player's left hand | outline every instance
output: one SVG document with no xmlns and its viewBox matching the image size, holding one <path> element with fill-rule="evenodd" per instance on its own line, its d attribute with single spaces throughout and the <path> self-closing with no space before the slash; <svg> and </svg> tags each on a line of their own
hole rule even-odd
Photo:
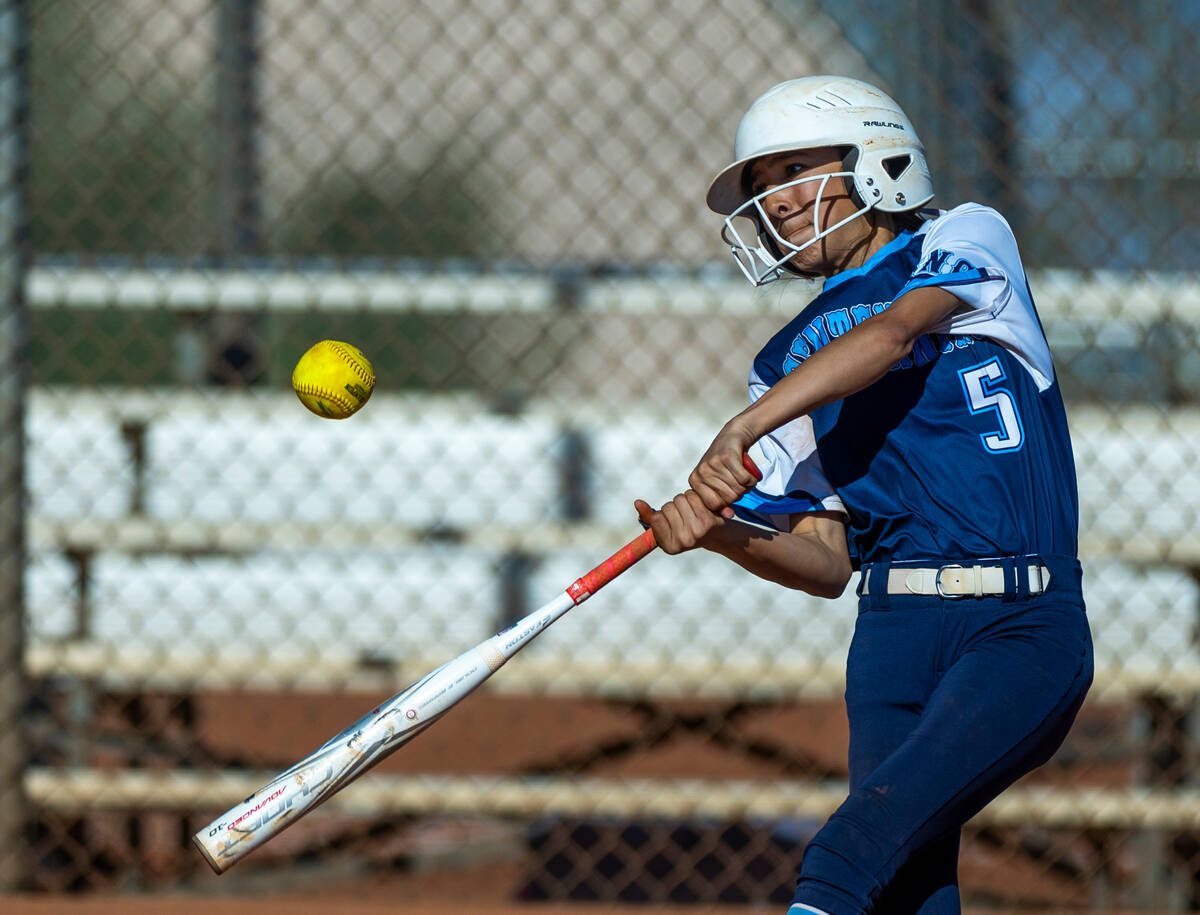
<svg viewBox="0 0 1200 915">
<path fill-rule="evenodd" d="M 706 541 L 714 532 L 725 524 L 725 519 L 707 509 L 693 490 L 678 495 L 655 512 L 645 500 L 635 500 L 634 506 L 642 523 L 653 530 L 658 547 L 668 554 L 676 554 L 704 546 Z"/>
<path fill-rule="evenodd" d="M 707 510 L 727 519 L 735 517 L 731 505 L 741 496 L 752 489 L 759 478 L 746 465 L 744 455 L 757 438 L 735 417 L 722 428 L 690 475 L 689 484 Z"/>
</svg>

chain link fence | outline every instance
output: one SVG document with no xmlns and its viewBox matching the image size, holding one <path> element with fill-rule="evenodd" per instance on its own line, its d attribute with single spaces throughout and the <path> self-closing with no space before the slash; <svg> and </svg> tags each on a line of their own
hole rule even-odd
<svg viewBox="0 0 1200 915">
<path fill-rule="evenodd" d="M 828 602 L 773 587 L 710 555 L 653 556 L 548 632 L 458 710 L 323 809 L 216 882 L 187 842 L 197 828 L 405 684 L 551 597 L 636 532 L 633 498 L 671 498 L 720 423 L 741 405 L 751 356 L 815 291 L 800 281 L 752 290 L 727 261 L 703 199 L 709 177 L 726 164 L 739 114 L 766 87 L 793 76 L 835 71 L 882 84 L 906 107 L 928 148 L 940 206 L 972 199 L 1001 208 L 1017 232 L 1069 406 L 1080 479 L 1085 590 L 1097 645 L 1098 682 L 1064 750 L 968 825 L 962 862 L 964 899 L 977 909 L 1190 910 L 1200 903 L 1200 794 L 1195 787 L 1200 481 L 1198 192 L 1200 5 L 1182 0 L 1080 4 L 868 0 L 296 2 L 281 0 L 44 0 L 3 5 L 11 199 L 4 263 L 19 287 L 2 311 L 0 458 L 3 528 L 2 697 L 0 872 L 8 890 L 246 892 L 375 884 L 419 898 L 786 903 L 803 845 L 846 790 L 841 671 L 854 619 L 854 595 Z M 307 415 L 287 386 L 297 356 L 319 338 L 349 339 L 370 355 L 381 382 L 366 410 L 342 424 Z"/>
</svg>

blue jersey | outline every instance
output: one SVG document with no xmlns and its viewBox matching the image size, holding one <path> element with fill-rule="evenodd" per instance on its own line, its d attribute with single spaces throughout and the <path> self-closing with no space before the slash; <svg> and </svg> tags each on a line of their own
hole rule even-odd
<svg viewBox="0 0 1200 915">
<path fill-rule="evenodd" d="M 1072 556 L 1077 554 L 1078 495 L 1067 422 L 1050 355 L 1011 229 L 994 209 L 966 203 L 898 236 L 861 267 L 828 278 L 820 295 L 768 342 L 754 361 L 750 382 L 752 401 L 832 339 L 887 308 L 906 291 L 923 286 L 939 285 L 960 298 L 963 305 L 916 342 L 911 353 L 871 386 L 782 426 L 750 449 L 765 476 L 762 482 L 736 504 L 739 513 L 786 530 L 789 514 L 814 510 L 839 510 L 847 516 L 850 554 L 856 568 L 865 562 L 978 558 L 1039 553 Z"/>
</svg>

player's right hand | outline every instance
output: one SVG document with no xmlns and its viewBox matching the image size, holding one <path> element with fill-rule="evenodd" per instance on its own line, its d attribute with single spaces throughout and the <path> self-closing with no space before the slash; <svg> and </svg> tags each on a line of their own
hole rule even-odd
<svg viewBox="0 0 1200 915">
<path fill-rule="evenodd" d="M 761 478 L 761 473 L 752 472 L 753 465 L 746 456 L 746 452 L 757 438 L 736 416 L 723 427 L 689 476 L 689 484 L 707 509 L 727 519 L 735 517 L 731 506 L 740 496 L 752 489 Z"/>
<path fill-rule="evenodd" d="M 676 554 L 705 546 L 706 541 L 726 522 L 722 517 L 708 510 L 698 495 L 690 490 L 676 496 L 656 511 L 642 499 L 635 500 L 634 506 L 641 521 L 653 531 L 659 548 L 669 554 Z"/>
</svg>

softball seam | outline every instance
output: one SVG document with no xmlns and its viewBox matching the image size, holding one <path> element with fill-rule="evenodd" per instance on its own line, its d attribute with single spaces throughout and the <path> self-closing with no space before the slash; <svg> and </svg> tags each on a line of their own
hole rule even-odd
<svg viewBox="0 0 1200 915">
<path fill-rule="evenodd" d="M 337 341 L 330 341 L 330 345 L 349 366 L 365 385 L 369 386 L 374 383 L 374 379 L 372 375 L 367 373 L 357 358 L 343 345 Z"/>
<path fill-rule="evenodd" d="M 353 403 L 347 398 L 334 392 L 330 389 L 326 389 L 307 384 L 301 384 L 293 388 L 299 394 L 317 397 L 333 403 L 350 413 L 355 411 L 359 404 Z"/>
</svg>

